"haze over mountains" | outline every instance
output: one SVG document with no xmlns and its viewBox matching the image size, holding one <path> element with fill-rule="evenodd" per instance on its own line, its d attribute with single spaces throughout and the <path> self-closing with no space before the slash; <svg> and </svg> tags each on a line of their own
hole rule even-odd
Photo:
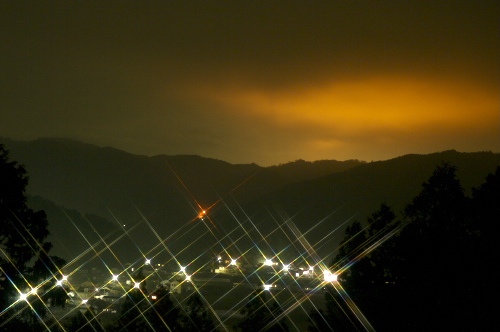
<svg viewBox="0 0 500 332">
<path fill-rule="evenodd" d="M 269 245 L 263 246 L 263 252 L 284 250 L 291 242 L 287 236 L 291 228 L 285 221 L 291 220 L 313 246 L 324 256 L 332 255 L 343 236 L 343 227 L 352 219 L 363 221 L 384 201 L 398 213 L 416 196 L 437 165 L 444 161 L 458 168 L 457 174 L 466 192 L 484 182 L 485 177 L 500 165 L 500 154 L 488 152 L 462 153 L 453 150 L 424 155 L 407 155 L 384 161 L 375 162 L 326 160 L 311 162 L 300 160 L 276 166 L 262 167 L 255 164 L 234 165 L 223 161 L 197 156 L 180 155 L 172 156 L 161 155 L 152 157 L 131 154 L 108 147 L 104 148 L 71 140 L 46 138 L 30 141 L 16 141 L 0 137 L 0 141 L 10 152 L 11 159 L 25 165 L 29 178 L 28 193 L 31 197 L 29 206 L 47 211 L 54 253 L 70 260 L 107 234 L 114 233 L 104 240 L 108 243 L 119 237 L 113 245 L 113 250 L 125 256 L 124 260 L 131 261 L 155 247 L 160 239 L 171 238 L 166 242 L 172 250 L 181 252 L 188 259 L 204 253 L 208 254 L 217 252 L 216 238 L 229 243 L 237 243 L 233 248 L 239 256 L 248 248 L 266 242 L 261 238 L 269 234 Z M 206 220 L 197 218 L 202 210 L 208 211 Z"/>
</svg>

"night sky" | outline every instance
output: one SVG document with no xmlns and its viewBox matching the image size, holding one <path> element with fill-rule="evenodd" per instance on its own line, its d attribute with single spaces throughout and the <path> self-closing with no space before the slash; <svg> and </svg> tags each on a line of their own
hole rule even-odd
<svg viewBox="0 0 500 332">
<path fill-rule="evenodd" d="M 216 1 L 0 1 L 0 136 L 21 140 L 43 137 L 67 137 L 102 146 L 112 146 L 135 154 L 196 154 L 236 163 L 255 163 L 264 166 L 296 160 L 344 159 L 383 160 L 410 153 L 429 153 L 451 149 L 465 152 L 490 150 L 500 152 L 500 74 L 499 1 Z"/>
</svg>

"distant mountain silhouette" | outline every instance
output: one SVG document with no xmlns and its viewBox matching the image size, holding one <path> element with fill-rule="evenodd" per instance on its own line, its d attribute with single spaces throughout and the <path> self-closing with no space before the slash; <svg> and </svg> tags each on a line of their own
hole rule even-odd
<svg viewBox="0 0 500 332">
<path fill-rule="evenodd" d="M 151 157 L 130 154 L 113 148 L 101 147 L 72 140 L 45 138 L 32 141 L 16 141 L 0 137 L 0 141 L 10 152 L 11 158 L 25 165 L 29 176 L 28 194 L 32 196 L 34 207 L 46 210 L 49 217 L 49 227 L 54 237 L 64 236 L 59 229 L 76 226 L 68 223 L 68 213 L 87 233 L 95 223 L 97 233 L 101 234 L 133 228 L 127 236 L 134 237 L 135 244 L 141 248 L 149 248 L 161 238 L 166 238 L 181 227 L 195 226 L 197 235 L 207 231 L 206 226 L 196 227 L 200 221 L 197 217 L 203 209 L 209 209 L 209 215 L 219 233 L 226 234 L 235 228 L 245 229 L 248 220 L 262 228 L 262 234 L 268 234 L 290 217 L 301 232 L 309 232 L 306 239 L 327 254 L 332 254 L 343 235 L 341 225 L 352 218 L 362 221 L 384 201 L 398 212 L 416 196 L 437 165 L 444 161 L 458 167 L 457 174 L 465 190 L 479 186 L 500 162 L 500 154 L 488 152 L 462 153 L 453 150 L 425 155 L 408 155 L 385 161 L 367 163 L 359 160 L 340 161 L 328 160 L 309 162 L 301 160 L 270 167 L 261 167 L 255 164 L 235 165 L 219 160 L 190 155 L 162 155 Z M 171 243 L 181 248 L 194 239 L 176 239 Z M 285 245 L 288 241 L 284 235 L 275 239 L 276 246 Z M 84 248 L 86 244 L 75 241 L 77 249 Z M 129 243 L 119 249 L 125 252 L 131 248 Z M 234 231 L 231 238 L 246 237 Z M 60 245 L 69 245 L 67 240 Z M 247 231 L 256 227 L 248 226 Z M 340 226 L 336 232 L 328 234 Z M 82 236 L 72 232 L 75 237 Z"/>
<path fill-rule="evenodd" d="M 457 167 L 457 175 L 466 193 L 470 195 L 472 187 L 477 187 L 484 182 L 487 174 L 492 173 L 500 163 L 500 155 L 489 152 L 464 153 L 452 150 L 426 155 L 420 155 L 412 154 L 388 160 L 363 164 L 340 173 L 332 174 L 320 178 L 284 186 L 275 195 L 274 203 L 290 214 L 298 214 L 295 219 L 307 230 L 306 225 L 325 217 L 330 212 L 335 212 L 330 221 L 334 225 L 345 220 L 352 218 L 362 222 L 384 202 L 393 208 L 395 212 L 401 212 L 406 205 L 422 190 L 422 183 L 428 180 L 437 165 L 446 162 Z M 320 231 L 316 236 L 322 236 Z"/>
<path fill-rule="evenodd" d="M 63 257 L 68 261 L 80 255 L 93 245 L 97 252 L 101 250 L 105 247 L 101 240 L 110 241 L 111 237 L 116 238 L 120 229 L 118 224 L 96 215 L 83 213 L 79 211 L 63 207 L 56 204 L 39 196 L 30 196 L 28 200 L 28 206 L 36 211 L 43 210 L 46 212 L 49 222 L 50 233 L 47 241 L 52 242 L 53 248 L 50 253 L 56 256 Z M 83 259 L 89 260 L 97 253 L 93 250 L 88 250 Z"/>
<path fill-rule="evenodd" d="M 343 162 L 335 161 L 322 161 L 320 170 L 318 164 L 299 161 L 269 168 L 263 168 L 255 164 L 233 165 L 223 161 L 191 155 L 181 155 L 171 156 L 161 155 L 153 157 L 134 155 L 108 147 L 103 148 L 93 145 L 66 139 L 43 138 L 32 141 L 16 141 L 3 138 L 0 141 L 10 152 L 11 158 L 26 166 L 29 178 L 28 195 L 40 197 L 37 201 L 37 208 L 46 210 L 49 215 L 51 229 L 60 229 L 61 215 L 54 212 L 63 208 L 106 218 L 112 225 L 133 225 L 145 218 L 150 221 L 156 231 L 163 236 L 167 236 L 181 226 L 197 217 L 201 209 L 206 209 L 216 202 L 229 196 L 241 203 L 259 199 L 287 184 L 346 169 L 363 163 L 356 161 Z M 219 204 L 212 209 L 219 209 L 223 204 Z"/>
</svg>

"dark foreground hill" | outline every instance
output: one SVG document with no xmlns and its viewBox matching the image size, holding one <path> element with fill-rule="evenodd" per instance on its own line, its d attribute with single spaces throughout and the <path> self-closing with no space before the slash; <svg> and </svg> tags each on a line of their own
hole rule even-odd
<svg viewBox="0 0 500 332">
<path fill-rule="evenodd" d="M 10 150 L 11 158 L 25 165 L 30 179 L 28 190 L 36 207 L 47 211 L 53 237 L 63 237 L 54 242 L 71 255 L 89 246 L 81 233 L 95 232 L 89 241 L 100 241 L 98 235 L 113 232 L 123 237 L 113 245 L 115 250 L 134 257 L 149 250 L 161 239 L 169 237 L 168 245 L 189 257 L 196 257 L 201 251 L 212 254 L 221 249 L 212 245 L 221 239 L 225 246 L 235 243 L 231 248 L 239 255 L 250 246 L 262 246 L 262 252 L 280 251 L 290 244 L 291 234 L 306 233 L 307 241 L 324 255 L 331 255 L 342 236 L 343 225 L 353 219 L 362 221 L 384 201 L 398 212 L 416 196 L 437 165 L 444 161 L 458 167 L 457 174 L 466 190 L 479 186 L 500 163 L 500 155 L 489 152 L 465 153 L 448 151 L 426 155 L 408 155 L 385 161 L 367 163 L 355 160 L 342 162 L 333 160 L 306 162 L 301 160 L 281 165 L 264 168 L 255 164 L 233 165 L 223 161 L 197 156 L 159 156 L 151 157 L 135 155 L 111 148 L 105 148 L 64 139 L 41 139 L 25 142 L 0 139 L 0 143 Z M 202 210 L 209 211 L 204 221 L 197 218 Z M 296 250 L 302 250 L 294 244 Z M 99 225 L 95 230 L 92 225 Z"/>
</svg>

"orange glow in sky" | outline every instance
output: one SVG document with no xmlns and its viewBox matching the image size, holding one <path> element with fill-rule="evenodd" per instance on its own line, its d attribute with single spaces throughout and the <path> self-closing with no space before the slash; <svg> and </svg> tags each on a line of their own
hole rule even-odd
<svg viewBox="0 0 500 332">
<path fill-rule="evenodd" d="M 220 103 L 235 109 L 243 109 L 253 115 L 264 118 L 280 126 L 311 125 L 326 129 L 334 128 L 345 134 L 353 134 L 358 131 L 369 130 L 418 130 L 432 126 L 441 126 L 449 128 L 456 128 L 493 126 L 498 119 L 499 99 L 495 94 L 488 93 L 469 85 L 461 85 L 445 82 L 428 82 L 411 79 L 391 78 L 377 78 L 361 81 L 335 83 L 324 87 L 286 93 L 277 93 L 261 91 L 232 91 L 227 94 L 211 95 Z"/>
<path fill-rule="evenodd" d="M 296 160 L 345 159 L 383 160 L 411 153 L 430 153 L 452 149 L 463 152 L 500 151 L 499 59 L 500 51 L 498 1 L 455 1 L 435 0 L 422 5 L 421 1 L 320 1 L 305 5 L 301 2 L 240 2 L 222 5 L 217 1 L 187 2 L 151 1 L 115 6 L 106 1 L 89 1 L 47 5 L 43 2 L 10 2 L 0 13 L 2 49 L 0 63 L 4 64 L 0 84 L 0 136 L 18 140 L 27 140 L 42 137 L 64 137 L 104 146 L 110 146 L 137 154 L 194 154 L 235 163 L 255 163 L 265 166 Z"/>
<path fill-rule="evenodd" d="M 499 132 L 500 100 L 496 91 L 490 91 L 470 82 L 462 82 L 440 78 L 431 78 L 384 76 L 334 82 L 311 88 L 295 88 L 289 91 L 266 91 L 232 86 L 213 89 L 204 87 L 192 89 L 198 94 L 196 98 L 202 102 L 212 102 L 228 114 L 269 124 L 269 127 L 296 130 L 304 139 L 295 146 L 305 156 L 314 151 L 317 155 L 343 155 L 347 158 L 354 158 L 346 152 L 362 144 L 365 151 L 377 149 L 382 150 L 388 145 L 398 145 L 398 141 L 413 144 L 432 145 L 435 138 L 439 137 L 444 141 L 446 136 L 463 137 L 479 132 Z M 453 148 L 453 142 L 449 140 L 450 148 Z M 442 150 L 449 148 L 443 145 Z M 435 151 L 441 149 L 437 145 Z"/>
</svg>

